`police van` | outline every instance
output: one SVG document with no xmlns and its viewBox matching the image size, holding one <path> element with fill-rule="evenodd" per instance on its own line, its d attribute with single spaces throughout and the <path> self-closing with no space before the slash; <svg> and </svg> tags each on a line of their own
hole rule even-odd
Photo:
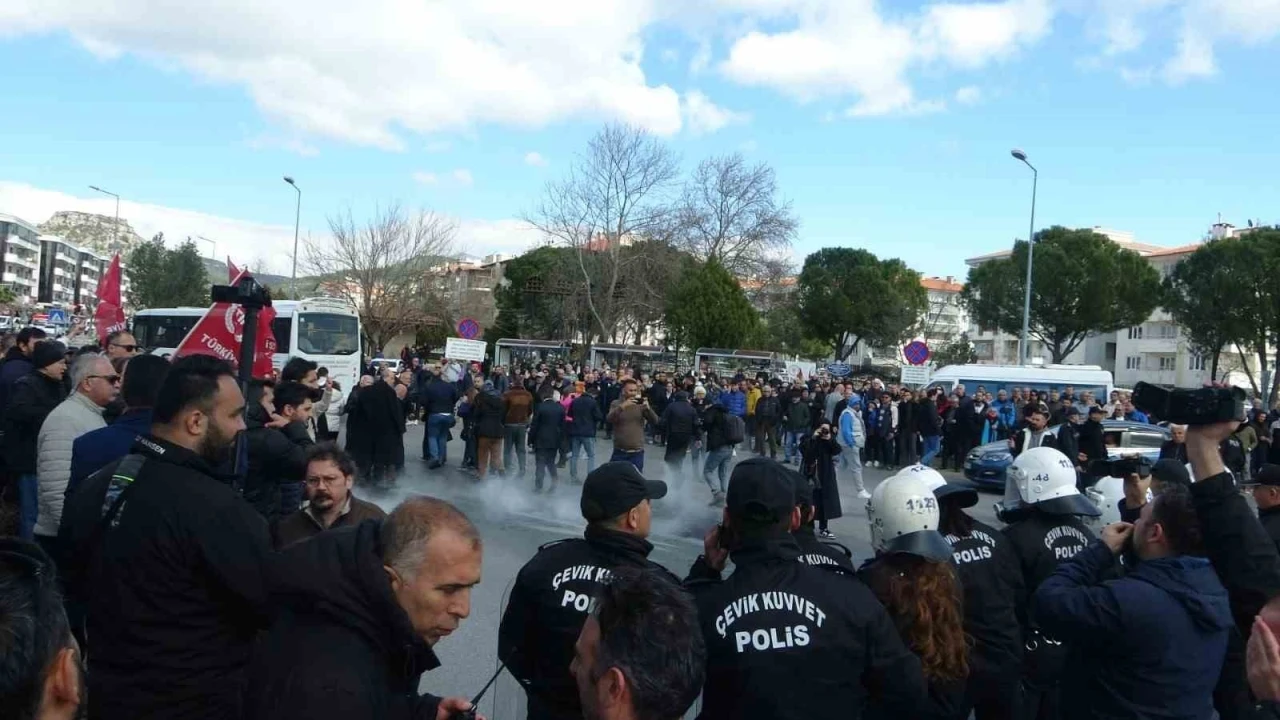
<svg viewBox="0 0 1280 720">
<path fill-rule="evenodd" d="M 1014 388 L 1030 389 L 1042 392 L 1061 392 L 1067 387 L 1072 387 L 1077 398 L 1085 392 L 1092 392 L 1098 401 L 1105 402 L 1114 388 L 1112 373 L 1098 366 L 1086 365 L 990 365 L 972 364 L 945 366 L 932 374 L 928 388 L 941 388 L 948 395 L 959 385 L 965 386 L 966 394 L 972 396 L 980 385 L 994 396 L 1001 389 L 1011 394 Z"/>
</svg>

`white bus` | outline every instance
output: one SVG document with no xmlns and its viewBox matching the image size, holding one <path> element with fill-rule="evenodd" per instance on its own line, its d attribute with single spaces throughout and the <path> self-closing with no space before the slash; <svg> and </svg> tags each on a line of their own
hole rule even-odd
<svg viewBox="0 0 1280 720">
<path fill-rule="evenodd" d="M 338 380 L 346 391 L 355 386 L 361 371 L 361 327 L 357 308 L 344 301 L 331 298 L 309 298 L 301 300 L 282 300 L 272 302 L 277 314 L 272 327 L 277 344 L 273 364 L 278 370 L 292 357 L 302 357 L 329 369 L 330 378 Z M 142 310 L 134 314 L 132 331 L 140 347 L 148 349 L 152 354 L 170 355 L 209 308 L 180 307 Z"/>
<path fill-rule="evenodd" d="M 933 372 L 928 387 L 939 387 L 949 394 L 958 385 L 965 385 L 967 394 L 972 395 L 979 385 L 994 395 L 1001 389 L 1010 391 L 1014 388 L 1062 392 L 1065 387 L 1071 386 L 1078 397 L 1084 392 L 1091 391 L 1099 402 L 1107 403 L 1110 392 L 1114 389 L 1112 373 L 1098 366 L 1080 365 L 1024 365 L 1012 366 L 971 364 L 946 366 Z"/>
</svg>

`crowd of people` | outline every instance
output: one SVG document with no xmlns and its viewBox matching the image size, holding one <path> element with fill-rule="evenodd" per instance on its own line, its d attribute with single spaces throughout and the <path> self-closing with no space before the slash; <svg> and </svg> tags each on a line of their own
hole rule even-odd
<svg viewBox="0 0 1280 720">
<path fill-rule="evenodd" d="M 0 543 L 0 718 L 453 718 L 475 710 L 467 699 L 420 693 L 421 674 L 440 665 L 434 648 L 468 618 L 486 552 L 480 529 L 458 508 L 439 498 L 413 494 L 387 513 L 355 492 L 396 481 L 403 466 L 405 425 L 424 422 L 423 459 L 439 470 L 457 422 L 476 478 L 525 470 L 525 447 L 533 448 L 535 489 L 558 490 L 558 470 L 568 463 L 586 527 L 582 537 L 544 545 L 518 574 L 498 628 L 498 654 L 528 696 L 528 717 L 539 720 L 678 719 L 698 700 L 706 720 L 757 718 L 1273 718 L 1280 695 L 1280 534 L 1267 534 L 1280 507 L 1280 466 L 1263 464 L 1254 476 L 1262 522 L 1249 506 L 1227 461 L 1242 422 L 1180 428 L 1158 473 L 1135 469 L 1118 508 L 1122 519 L 1094 534 L 1083 520 L 1101 511 L 1079 491 L 1087 425 L 1117 410 L 1072 396 L 990 398 L 982 388 L 942 398 L 872 381 L 793 383 L 704 372 L 679 375 L 539 366 L 506 371 L 445 362 L 368 374 L 347 394 L 313 363 L 296 358 L 243 392 L 231 366 L 217 358 L 143 356 L 127 332 L 80 352 L 26 330 L 14 337 L 0 370 L 5 489 L 16 491 L 16 520 Z M 1012 500 L 998 530 L 969 515 L 978 493 L 930 467 L 949 442 L 981 443 L 968 419 L 1022 401 L 1014 420 L 992 437 L 1010 443 Z M 670 485 L 702 477 L 721 516 L 691 567 L 678 575 L 650 560 L 653 504 L 667 501 Z M 858 567 L 841 547 L 823 541 L 840 499 L 836 477 L 852 472 L 867 513 L 874 555 Z M 668 483 L 645 476 L 646 448 L 661 449 Z M 861 482 L 864 461 L 897 470 L 869 491 Z M 1047 427 L 1083 415 L 1075 447 Z M 609 460 L 596 465 L 593 445 L 601 430 L 614 444 Z M 1120 413 L 1138 412 L 1117 395 Z"/>
</svg>

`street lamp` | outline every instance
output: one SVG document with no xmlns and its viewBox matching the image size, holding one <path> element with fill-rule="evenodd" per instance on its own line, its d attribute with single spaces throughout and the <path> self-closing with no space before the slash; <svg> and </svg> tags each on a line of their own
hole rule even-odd
<svg viewBox="0 0 1280 720">
<path fill-rule="evenodd" d="M 1028 160 L 1027 154 L 1023 150 L 1015 148 L 1011 152 L 1012 156 L 1029 167 L 1033 173 L 1033 185 L 1028 243 L 1023 322 L 1020 340 L 1019 357 L 1020 364 L 1029 364 L 1030 356 L 1029 333 L 1029 319 L 1032 285 L 1032 275 L 1033 259 L 1036 193 L 1038 181 L 1038 171 Z"/>
<path fill-rule="evenodd" d="M 292 274 L 291 277 L 291 296 L 296 299 L 297 298 L 296 285 L 297 258 L 300 215 L 300 207 L 301 191 L 292 176 L 284 176 L 283 180 L 294 188 L 297 193 L 295 216 L 295 237 L 293 249 Z"/>
<path fill-rule="evenodd" d="M 196 235 L 196 238 L 202 241 L 210 244 L 211 248 L 210 260 L 216 260 L 216 245 L 215 241 L 209 239 L 201 235 Z"/>
<path fill-rule="evenodd" d="M 100 188 L 94 185 L 89 185 L 90 189 L 92 190 L 115 198 L 115 223 L 113 227 L 113 251 L 118 247 L 119 215 L 120 196 L 119 195 Z"/>
</svg>

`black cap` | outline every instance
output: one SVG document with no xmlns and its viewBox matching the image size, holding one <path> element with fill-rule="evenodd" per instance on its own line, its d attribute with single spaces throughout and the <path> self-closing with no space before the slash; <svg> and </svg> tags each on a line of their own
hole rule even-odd
<svg viewBox="0 0 1280 720">
<path fill-rule="evenodd" d="M 1065 417 L 1070 417 L 1079 415 L 1079 411 L 1076 407 L 1072 405 L 1068 405 L 1063 412 Z"/>
<path fill-rule="evenodd" d="M 726 506 L 731 516 L 748 520 L 764 522 L 776 522 L 789 515 L 795 506 L 796 488 L 789 471 L 775 460 L 764 458 L 750 458 L 739 463 L 733 470 L 727 491 Z"/>
<path fill-rule="evenodd" d="M 580 506 L 584 518 L 590 522 L 603 521 L 622 515 L 646 500 L 660 499 L 667 494 L 667 484 L 661 481 L 647 480 L 632 463 L 625 461 L 616 461 L 603 464 L 588 474 L 583 485 Z"/>
<path fill-rule="evenodd" d="M 1261 466 L 1259 471 L 1253 478 L 1252 484 L 1276 486 L 1280 486 L 1280 465 L 1268 463 Z"/>
<path fill-rule="evenodd" d="M 1153 478 L 1161 483 L 1173 485 L 1174 484 L 1190 488 L 1191 484 L 1190 475 L 1184 463 L 1175 459 L 1168 458 L 1157 461 L 1152 467 L 1150 473 Z M 1280 466 L 1270 465 L 1263 468 L 1270 467 L 1274 469 L 1274 484 L 1280 485 Z"/>
<path fill-rule="evenodd" d="M 1089 407 L 1088 414 L 1105 414 L 1105 409 L 1100 406 L 1096 404 Z"/>
<path fill-rule="evenodd" d="M 784 466 L 784 469 L 790 477 L 792 482 L 794 491 L 793 502 L 795 506 L 799 506 L 803 505 L 810 506 L 814 504 L 813 495 L 814 488 L 810 481 L 806 478 L 801 473 Z"/>
<path fill-rule="evenodd" d="M 42 369 L 61 361 L 66 360 L 67 346 L 60 342 L 55 340 L 45 340 L 36 344 L 32 350 L 31 361 L 35 369 Z"/>
</svg>

